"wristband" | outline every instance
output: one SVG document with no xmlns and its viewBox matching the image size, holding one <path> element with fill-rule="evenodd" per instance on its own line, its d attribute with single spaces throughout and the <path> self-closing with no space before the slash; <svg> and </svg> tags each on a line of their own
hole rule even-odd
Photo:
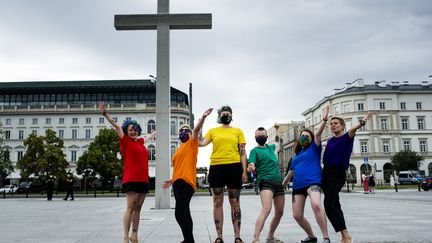
<svg viewBox="0 0 432 243">
<path fill-rule="evenodd" d="M 366 121 L 362 120 L 360 120 L 360 124 L 361 126 L 365 126 L 366 125 Z"/>
<path fill-rule="evenodd" d="M 104 117 L 107 113 L 107 111 L 105 110 L 104 111 L 103 109 L 102 114 Z"/>
</svg>

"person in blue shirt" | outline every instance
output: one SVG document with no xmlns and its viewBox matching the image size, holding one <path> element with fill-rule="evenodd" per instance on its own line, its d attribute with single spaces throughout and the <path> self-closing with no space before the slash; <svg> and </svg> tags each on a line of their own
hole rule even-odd
<svg viewBox="0 0 432 243">
<path fill-rule="evenodd" d="M 293 175 L 294 176 L 293 181 L 292 204 L 293 216 L 302 229 L 306 232 L 307 237 L 299 242 L 318 242 L 317 238 L 314 234 L 311 226 L 308 221 L 304 216 L 304 210 L 306 199 L 309 196 L 314 214 L 323 236 L 323 243 L 330 243 L 327 227 L 327 221 L 324 208 L 321 203 L 321 187 L 322 171 L 320 162 L 322 149 L 321 144 L 321 135 L 325 127 L 329 110 L 328 106 L 323 109 L 323 118 L 315 135 L 308 129 L 304 129 L 301 131 L 294 150 L 295 154 L 294 158 L 292 160 L 290 169 L 282 184 L 287 185 Z"/>
<path fill-rule="evenodd" d="M 344 217 L 339 198 L 339 194 L 346 181 L 346 171 L 349 167 L 349 161 L 352 151 L 354 141 L 354 137 L 358 129 L 366 125 L 367 121 L 371 119 L 372 114 L 369 111 L 360 121 L 346 132 L 345 131 L 345 123 L 343 119 L 339 117 L 333 116 L 330 121 L 330 128 L 334 136 L 328 139 L 323 157 L 323 162 L 324 166 L 323 171 L 323 181 L 322 181 L 324 197 L 324 206 L 328 218 L 336 232 L 341 232 L 341 243 L 353 243 L 353 238 L 349 233 L 346 226 Z"/>
</svg>

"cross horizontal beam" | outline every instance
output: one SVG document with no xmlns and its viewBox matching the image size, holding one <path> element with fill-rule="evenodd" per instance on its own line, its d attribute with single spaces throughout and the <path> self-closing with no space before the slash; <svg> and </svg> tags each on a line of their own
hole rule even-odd
<svg viewBox="0 0 432 243">
<path fill-rule="evenodd" d="M 115 15 L 114 21 L 114 25 L 117 30 L 156 30 L 158 25 L 169 25 L 171 29 L 212 29 L 212 14 L 137 14 L 135 15 Z"/>
</svg>

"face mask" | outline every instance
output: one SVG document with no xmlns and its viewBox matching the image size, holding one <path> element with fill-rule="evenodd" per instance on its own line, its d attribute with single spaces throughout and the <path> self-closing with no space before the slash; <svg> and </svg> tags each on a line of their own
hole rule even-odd
<svg viewBox="0 0 432 243">
<path fill-rule="evenodd" d="M 231 124 L 229 123 L 232 121 L 232 117 L 230 116 L 221 116 L 220 118 L 220 122 L 225 125 Z"/>
<path fill-rule="evenodd" d="M 302 147 L 304 148 L 308 147 L 311 143 L 310 138 L 306 135 L 301 135 L 299 138 L 299 142 Z"/>
<path fill-rule="evenodd" d="M 258 136 L 256 137 L 255 138 L 257 143 L 262 146 L 266 143 L 267 139 L 267 136 Z"/>
<path fill-rule="evenodd" d="M 184 143 L 188 141 L 189 139 L 189 133 L 185 131 L 183 131 L 179 134 L 179 138 L 182 143 Z"/>
</svg>

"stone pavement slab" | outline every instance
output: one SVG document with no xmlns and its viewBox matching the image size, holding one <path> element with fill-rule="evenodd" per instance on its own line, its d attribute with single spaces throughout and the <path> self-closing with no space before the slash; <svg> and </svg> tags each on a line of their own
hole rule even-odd
<svg viewBox="0 0 432 243">
<path fill-rule="evenodd" d="M 0 199 L 0 242 L 72 242 L 76 243 L 87 242 L 122 242 L 122 218 L 126 203 L 125 198 L 107 197 L 102 198 L 82 197 L 76 197 L 75 201 L 63 201 L 60 197 L 48 202 L 43 198 L 36 198 Z M 432 224 L 432 192 L 404 191 L 397 192 L 391 191 L 379 191 L 375 194 L 370 195 L 359 193 L 341 193 L 341 201 L 349 230 L 355 238 L 355 242 L 432 242 L 432 234 L 430 229 Z M 175 220 L 173 209 L 161 210 L 154 209 L 154 197 L 147 197 L 141 213 L 139 232 L 139 242 L 162 243 L 179 242 L 183 240 L 180 229 Z M 194 235 L 197 243 L 202 243 L 212 242 L 216 236 L 212 213 L 212 199 L 206 194 L 201 194 L 193 197 L 191 203 L 191 210 L 194 223 Z M 253 238 L 254 225 L 261 209 L 259 196 L 249 193 L 243 193 L 241 197 L 242 217 L 242 237 L 245 242 L 251 242 Z M 292 218 L 291 199 L 291 193 L 286 193 L 285 213 L 275 235 L 287 243 L 295 242 L 307 236 Z M 225 196 L 224 207 L 224 241 L 233 243 L 234 239 L 227 196 Z M 305 216 L 310 222 L 317 237 L 322 237 L 311 210 L 308 200 L 305 209 Z M 265 242 L 265 237 L 268 231 L 272 213 L 267 220 L 261 235 L 261 242 Z M 329 222 L 328 226 L 332 242 L 338 242 L 340 238 L 334 231 Z M 171 206 L 175 205 L 173 197 Z"/>
</svg>

